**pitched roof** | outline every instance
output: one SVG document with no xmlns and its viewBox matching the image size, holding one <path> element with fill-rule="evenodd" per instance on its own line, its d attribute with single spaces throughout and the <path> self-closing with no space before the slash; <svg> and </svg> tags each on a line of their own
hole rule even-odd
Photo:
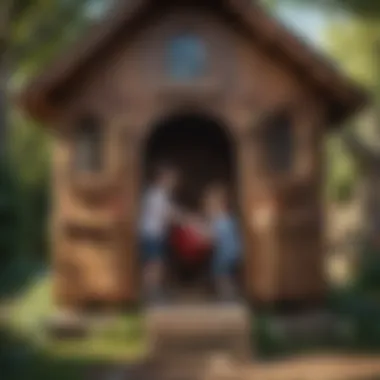
<svg viewBox="0 0 380 380">
<path fill-rule="evenodd" d="M 210 4 L 216 3 L 231 14 L 252 36 L 257 41 L 290 66 L 319 92 L 322 94 L 329 106 L 329 118 L 332 123 L 339 123 L 356 111 L 368 101 L 367 94 L 356 84 L 337 70 L 331 62 L 313 49 L 265 11 L 260 5 L 246 0 L 210 0 Z M 101 22 L 93 27 L 89 34 L 82 40 L 78 42 L 74 48 L 59 59 L 26 87 L 20 98 L 22 105 L 31 116 L 37 119 L 46 120 L 54 116 L 54 107 L 52 94 L 89 63 L 96 53 L 114 39 L 123 28 L 144 12 L 149 11 L 150 7 L 159 7 L 162 1 L 155 0 L 137 0 L 129 1 L 121 0 L 112 12 Z M 198 0 L 186 1 L 195 4 Z"/>
</svg>

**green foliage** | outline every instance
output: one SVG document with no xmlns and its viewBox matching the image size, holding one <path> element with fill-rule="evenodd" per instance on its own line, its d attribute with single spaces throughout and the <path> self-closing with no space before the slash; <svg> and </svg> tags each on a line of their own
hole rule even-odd
<svg viewBox="0 0 380 380">
<path fill-rule="evenodd" d="M 8 168 L 3 164 L 0 168 L 0 241 L 1 263 L 3 267 L 9 265 L 16 250 L 17 234 L 17 216 L 16 212 L 17 202 L 17 198 L 15 195 L 15 182 Z"/>
<path fill-rule="evenodd" d="M 2 379 L 11 380 L 65 380 L 69 379 L 74 380 L 80 380 L 86 377 L 89 366 L 97 363 L 77 359 L 63 360 L 57 358 L 42 350 L 37 349 L 35 346 L 31 345 L 29 341 L 15 335 L 8 330 L 0 329 L 0 366 Z"/>
<path fill-rule="evenodd" d="M 49 204 L 49 168 L 50 164 L 49 137 L 42 128 L 24 117 L 10 106 L 8 125 L 8 136 L 9 156 L 0 171 L 0 248 L 2 254 L 0 264 L 0 276 L 8 282 L 10 268 L 17 268 L 17 273 L 24 273 L 21 257 L 30 265 L 33 260 L 38 262 L 46 256 L 46 246 L 47 212 Z M 94 13 L 92 9 L 97 9 L 108 2 L 97 0 L 13 0 L 14 6 L 10 15 L 10 30 L 5 32 L 7 50 L 12 63 L 9 81 L 0 91 L 9 91 L 10 95 L 21 86 L 38 70 L 70 42 L 77 38 L 80 32 L 86 28 Z M 1 288 L 4 281 L 0 281 Z"/>
<path fill-rule="evenodd" d="M 355 15 L 369 19 L 376 19 L 380 17 L 380 4 L 378 0 L 281 0 L 281 2 L 287 2 L 291 4 L 295 4 L 301 6 L 310 6 L 314 8 L 319 7 L 329 12 L 336 10 L 341 12 L 342 10 L 350 12 Z"/>
<path fill-rule="evenodd" d="M 12 105 L 8 109 L 7 141 L 8 155 L 1 163 L 0 176 L 0 297 L 9 297 L 20 291 L 23 286 L 27 286 L 30 280 L 38 270 L 40 263 L 47 258 L 47 212 L 49 204 L 49 169 L 50 165 L 49 138 L 43 129 L 25 118 Z M 99 0 L 13 0 L 14 5 L 10 17 L 10 30 L 3 33 L 8 39 L 5 43 L 10 61 L 12 65 L 5 70 L 11 74 L 8 82 L 0 91 L 9 93 L 7 98 L 11 98 L 14 90 L 23 85 L 28 78 L 62 48 L 76 37 L 80 30 L 86 27 L 90 18 L 87 13 L 87 6 Z M 0 108 L 7 108 L 2 103 Z M 0 65 L 0 71 L 5 68 Z"/>
<path fill-rule="evenodd" d="M 344 18 L 330 23 L 326 31 L 326 46 L 342 70 L 368 89 L 374 97 L 380 100 L 380 82 L 377 52 L 375 48 L 380 34 L 380 25 L 374 20 L 351 18 Z M 339 135 L 334 135 L 328 142 L 327 150 L 328 154 L 328 175 L 327 194 L 332 199 L 345 200 L 350 198 L 356 182 L 361 174 L 359 163 L 355 163 L 355 157 L 348 151 Z M 370 144 L 376 143 L 378 136 L 375 130 L 379 128 L 375 109 L 367 109 L 348 125 L 342 127 L 355 129 L 355 134 Z"/>
<path fill-rule="evenodd" d="M 17 195 L 18 199 L 17 210 L 19 218 L 19 234 L 24 237 L 19 242 L 19 252 L 26 252 L 38 260 L 46 256 L 46 244 L 47 214 L 49 203 L 50 141 L 46 132 L 38 126 L 21 118 L 18 114 L 14 113 L 12 118 L 13 126 L 10 142 L 11 141 L 10 152 L 14 175 L 17 180 Z"/>
<path fill-rule="evenodd" d="M 378 68 L 375 48 L 377 41 L 380 36 L 380 24 L 374 21 L 355 19 L 351 18 L 333 22 L 326 28 L 325 35 L 326 46 L 335 59 L 338 63 L 341 69 L 371 90 L 375 92 L 379 90 L 376 84 L 378 81 Z"/>
<path fill-rule="evenodd" d="M 327 177 L 326 186 L 327 198 L 332 201 L 339 202 L 345 202 L 352 199 L 353 193 L 358 177 L 358 168 L 355 161 L 346 148 L 340 136 L 338 135 L 334 135 L 327 139 L 326 148 L 326 179 Z"/>
<path fill-rule="evenodd" d="M 357 264 L 357 270 L 355 282 L 355 286 L 358 290 L 366 292 L 374 295 L 380 298 L 380 249 L 366 244 L 359 256 L 359 260 Z"/>
<path fill-rule="evenodd" d="M 341 345 L 347 348 L 369 350 L 380 350 L 380 327 L 379 323 L 380 317 L 380 248 L 375 249 L 364 242 L 359 253 L 354 276 L 350 284 L 344 288 L 335 290 L 331 295 L 330 300 L 330 306 L 332 311 L 336 313 L 344 324 L 345 328 L 342 335 Z"/>
<path fill-rule="evenodd" d="M 71 363 L 75 357 L 78 365 L 85 363 L 93 363 L 97 361 L 113 362 L 138 360 L 146 354 L 146 345 L 142 317 L 137 313 L 125 314 L 120 316 L 101 327 L 92 327 L 86 338 L 54 339 L 48 335 L 45 326 L 47 319 L 53 314 L 54 310 L 52 299 L 52 277 L 47 273 L 38 273 L 30 283 L 16 298 L 10 310 L 10 317 L 6 327 L 8 331 L 7 337 L 17 337 L 24 342 L 21 346 L 15 345 L 13 355 L 18 355 L 17 351 L 21 351 L 20 355 L 25 355 L 26 365 L 33 371 L 42 371 L 39 365 L 46 361 L 51 361 L 56 364 L 51 366 L 47 365 L 47 371 L 50 376 L 54 376 L 54 371 L 59 370 L 59 363 Z M 8 359 L 7 352 L 1 352 L 1 335 L 0 337 L 0 361 Z M 36 368 L 32 365 L 35 360 L 41 361 Z M 74 365 L 72 369 L 76 371 L 78 367 Z M 26 352 L 22 350 L 23 346 L 27 348 Z M 14 377 L 21 380 L 23 377 Z"/>
<path fill-rule="evenodd" d="M 335 313 L 341 324 L 339 334 L 338 347 L 354 351 L 380 351 L 380 327 L 378 322 L 380 317 L 380 306 L 377 299 L 367 292 L 353 284 L 353 285 L 344 289 L 339 289 L 331 294 L 329 303 L 331 311 Z"/>
<path fill-rule="evenodd" d="M 272 357 L 282 352 L 281 345 L 278 339 L 273 332 L 270 327 L 270 315 L 258 314 L 254 317 L 253 326 L 252 342 L 258 349 L 258 354 L 263 357 Z"/>
<path fill-rule="evenodd" d="M 12 117 L 13 127 L 9 139 L 11 143 L 8 160 L 4 161 L 0 173 L 0 247 L 1 251 L 0 282 L 1 293 L 11 292 L 23 283 L 34 270 L 35 266 L 46 258 L 47 252 L 47 214 L 49 198 L 49 142 L 43 130 L 31 125 L 21 118 Z"/>
<path fill-rule="evenodd" d="M 67 44 L 77 37 L 78 33 L 88 25 L 89 19 L 87 16 L 86 9 L 93 0 L 16 0 L 16 6 L 12 14 L 11 27 L 11 35 L 10 54 L 13 60 L 17 65 L 17 71 L 12 74 L 16 74 L 18 79 L 26 79 L 40 69 L 43 64 L 50 60 Z"/>
</svg>

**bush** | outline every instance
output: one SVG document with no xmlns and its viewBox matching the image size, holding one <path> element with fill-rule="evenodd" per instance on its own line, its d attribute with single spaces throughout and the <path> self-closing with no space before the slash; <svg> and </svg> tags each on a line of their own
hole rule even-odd
<svg viewBox="0 0 380 380">
<path fill-rule="evenodd" d="M 17 193 L 15 190 L 15 183 L 7 167 L 3 163 L 0 167 L 0 250 L 1 254 L 0 263 L 1 268 L 7 267 L 14 256 L 15 256 L 17 248 L 18 228 L 17 223 Z"/>
<path fill-rule="evenodd" d="M 367 244 L 367 245 L 360 254 L 357 269 L 355 283 L 355 287 L 359 290 L 370 293 L 380 295 L 380 250 L 373 247 Z"/>
</svg>

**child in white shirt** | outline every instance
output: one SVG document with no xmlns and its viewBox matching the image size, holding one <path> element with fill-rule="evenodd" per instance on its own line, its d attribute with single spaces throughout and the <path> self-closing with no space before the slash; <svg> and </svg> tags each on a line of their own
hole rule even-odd
<svg viewBox="0 0 380 380">
<path fill-rule="evenodd" d="M 144 267 L 143 273 L 144 283 L 147 289 L 148 295 L 155 297 L 161 292 L 163 271 L 163 265 L 165 250 L 165 245 L 169 227 L 175 215 L 175 207 L 172 201 L 171 197 L 177 183 L 177 174 L 174 170 L 167 168 L 163 168 L 158 171 L 152 184 L 146 191 L 143 197 L 139 228 L 139 232 L 142 252 L 142 256 Z"/>
</svg>

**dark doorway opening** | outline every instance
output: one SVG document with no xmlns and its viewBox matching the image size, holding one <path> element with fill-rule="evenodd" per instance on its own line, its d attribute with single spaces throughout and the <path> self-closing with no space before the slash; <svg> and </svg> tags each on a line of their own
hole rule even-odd
<svg viewBox="0 0 380 380">
<path fill-rule="evenodd" d="M 146 141 L 143 172 L 144 176 L 143 188 L 148 187 L 157 165 L 164 164 L 169 165 L 178 171 L 180 179 L 179 184 L 173 198 L 176 203 L 187 210 L 202 215 L 202 205 L 203 196 L 208 187 L 216 183 L 225 185 L 229 195 L 232 212 L 239 218 L 237 203 L 236 174 L 236 158 L 234 142 L 224 126 L 212 118 L 194 114 L 173 116 L 157 124 Z M 213 252 L 206 254 L 203 260 L 193 265 L 182 261 L 180 256 L 171 245 L 168 238 L 166 261 L 166 287 L 182 297 L 185 293 L 196 297 L 201 296 L 213 295 L 213 290 L 210 266 Z"/>
</svg>

